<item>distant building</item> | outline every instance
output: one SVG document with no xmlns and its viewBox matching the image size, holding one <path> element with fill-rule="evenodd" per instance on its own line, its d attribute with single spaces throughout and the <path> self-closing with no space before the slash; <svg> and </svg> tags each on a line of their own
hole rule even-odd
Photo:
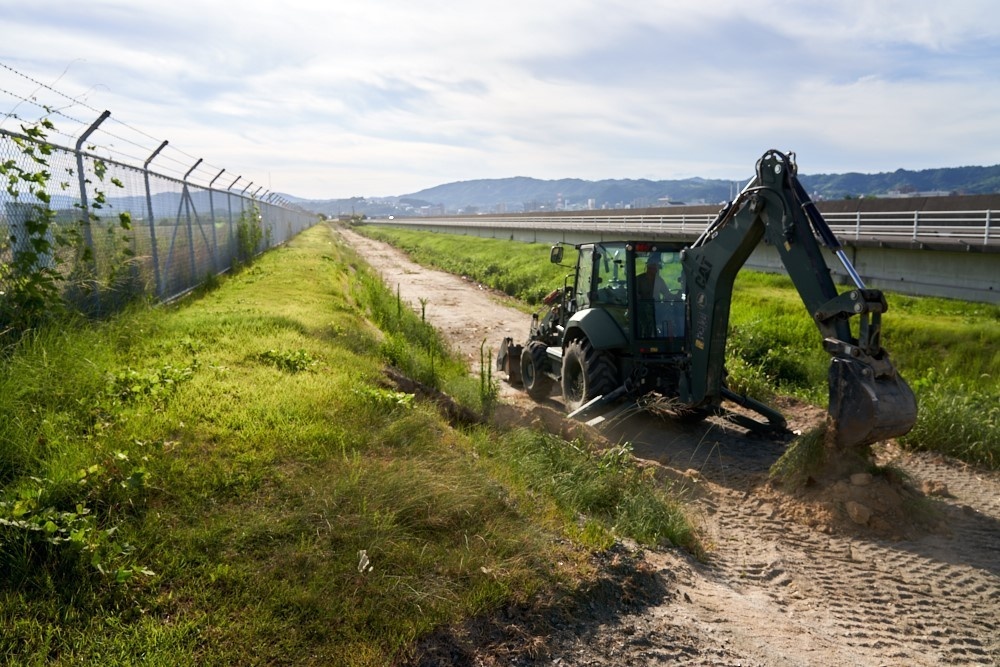
<svg viewBox="0 0 1000 667">
<path fill-rule="evenodd" d="M 436 205 L 429 205 L 421 206 L 419 210 L 419 215 L 425 217 L 436 217 L 445 215 L 445 206 L 441 203 Z"/>
<path fill-rule="evenodd" d="M 901 198 L 934 197 L 950 196 L 956 193 L 949 191 L 926 191 L 922 192 L 893 190 L 888 192 L 884 195 L 879 196 L 883 198 Z"/>
</svg>

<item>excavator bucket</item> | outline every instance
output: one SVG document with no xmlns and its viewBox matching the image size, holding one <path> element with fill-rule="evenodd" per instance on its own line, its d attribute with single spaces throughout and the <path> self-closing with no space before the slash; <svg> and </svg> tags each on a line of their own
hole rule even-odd
<svg viewBox="0 0 1000 667">
<path fill-rule="evenodd" d="M 895 372 L 878 378 L 869 365 L 853 359 L 834 358 L 829 369 L 829 414 L 832 420 L 834 444 L 841 449 L 860 448 L 879 441 L 906 434 L 914 425 L 917 415 L 917 405 L 915 396 L 905 380 Z"/>
</svg>

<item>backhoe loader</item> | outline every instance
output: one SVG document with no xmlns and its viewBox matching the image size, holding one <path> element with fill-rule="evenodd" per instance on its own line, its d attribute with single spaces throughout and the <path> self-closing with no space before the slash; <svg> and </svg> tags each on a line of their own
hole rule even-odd
<svg viewBox="0 0 1000 667">
<path fill-rule="evenodd" d="M 823 348 L 830 354 L 828 414 L 835 447 L 849 450 L 908 433 L 916 419 L 916 398 L 881 346 L 881 317 L 888 305 L 881 291 L 867 288 L 799 181 L 794 154 L 770 150 L 757 161 L 755 176 L 693 243 L 650 240 L 578 244 L 575 269 L 562 286 L 544 298 L 545 308 L 533 316 L 527 340 L 522 345 L 509 336 L 501 344 L 496 363 L 512 384 L 522 384 L 530 396 L 540 401 L 561 384 L 563 401 L 571 416 L 584 416 L 617 400 L 635 400 L 654 392 L 665 399 L 679 418 L 690 421 L 721 413 L 750 428 L 786 429 L 781 413 L 752 398 L 735 393 L 727 387 L 724 363 L 734 279 L 760 241 L 774 245 L 821 337 Z M 854 286 L 838 293 L 819 243 L 829 249 L 843 265 Z M 765 423 L 725 409 L 726 400 L 765 417 Z M 551 249 L 550 261 L 561 264 L 564 247 L 558 244 Z"/>
</svg>

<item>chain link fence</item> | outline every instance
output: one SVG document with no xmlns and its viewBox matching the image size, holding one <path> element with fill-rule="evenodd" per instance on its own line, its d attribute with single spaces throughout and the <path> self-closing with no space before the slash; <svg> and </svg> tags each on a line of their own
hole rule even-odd
<svg viewBox="0 0 1000 667">
<path fill-rule="evenodd" d="M 149 171 L 149 161 L 141 167 L 101 157 L 80 147 L 68 148 L 48 143 L 44 136 L 0 131 L 0 306 L 18 308 L 13 300 L 30 275 L 56 286 L 65 300 L 87 313 L 108 313 L 139 294 L 149 294 L 162 301 L 170 300 L 267 249 L 283 243 L 317 222 L 318 216 L 293 206 L 262 201 L 243 192 L 213 186 L 222 172 L 207 187 Z"/>
</svg>

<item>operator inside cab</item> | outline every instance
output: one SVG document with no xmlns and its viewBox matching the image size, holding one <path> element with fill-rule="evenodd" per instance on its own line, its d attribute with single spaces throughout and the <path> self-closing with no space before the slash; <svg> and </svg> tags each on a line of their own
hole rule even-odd
<svg viewBox="0 0 1000 667">
<path fill-rule="evenodd" d="M 661 255 L 657 253 L 653 253 L 646 259 L 645 270 L 637 275 L 636 282 L 637 296 L 639 300 L 661 301 L 673 298 L 673 294 L 668 288 L 660 273 L 663 263 Z"/>
<path fill-rule="evenodd" d="M 664 258 L 662 253 L 652 252 L 645 257 L 645 265 L 636 277 L 637 322 L 639 338 L 658 338 L 683 336 L 684 327 L 683 320 L 683 303 L 679 292 L 674 292 L 669 289 L 663 275 Z M 636 258 L 636 263 L 639 267 L 643 259 L 640 252 Z M 678 275 L 675 280 L 679 279 L 679 265 L 675 265 Z M 675 260 L 676 256 L 668 254 L 669 260 Z"/>
</svg>

